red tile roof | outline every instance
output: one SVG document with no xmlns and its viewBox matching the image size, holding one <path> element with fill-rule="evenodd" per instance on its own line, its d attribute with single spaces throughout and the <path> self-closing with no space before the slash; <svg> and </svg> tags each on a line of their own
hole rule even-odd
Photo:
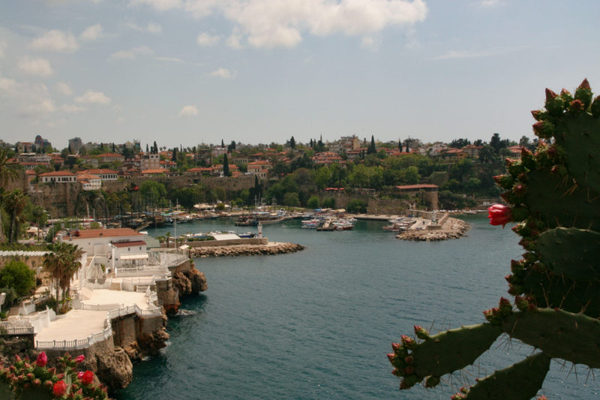
<svg viewBox="0 0 600 400">
<path fill-rule="evenodd" d="M 115 247 L 120 248 L 124 247 L 141 246 L 146 246 L 146 242 L 144 241 L 124 241 L 120 242 L 111 242 L 111 244 Z"/>
<path fill-rule="evenodd" d="M 72 236 L 75 238 L 89 238 L 108 237 L 131 236 L 143 236 L 143 235 L 130 228 L 113 228 L 111 229 L 91 229 L 75 231 Z"/>
<path fill-rule="evenodd" d="M 49 172 L 40 174 L 41 177 L 52 176 L 75 176 L 74 174 L 68 171 L 52 171 L 54 172 Z"/>
</svg>

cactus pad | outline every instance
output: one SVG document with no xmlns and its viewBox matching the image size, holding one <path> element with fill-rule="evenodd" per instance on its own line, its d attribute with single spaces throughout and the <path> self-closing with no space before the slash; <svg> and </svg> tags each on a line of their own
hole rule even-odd
<svg viewBox="0 0 600 400">
<path fill-rule="evenodd" d="M 535 396 L 541 387 L 549 368 L 551 358 L 543 353 L 538 353 L 528 357 L 524 360 L 505 369 L 497 371 L 491 375 L 481 380 L 469 390 L 464 399 L 473 400 L 528 400 Z"/>
</svg>

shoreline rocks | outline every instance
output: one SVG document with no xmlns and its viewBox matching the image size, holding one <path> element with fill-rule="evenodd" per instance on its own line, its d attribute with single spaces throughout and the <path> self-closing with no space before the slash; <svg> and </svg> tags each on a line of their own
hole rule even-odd
<svg viewBox="0 0 600 400">
<path fill-rule="evenodd" d="M 460 238 L 466 234 L 470 228 L 470 226 L 467 222 L 454 218 L 449 218 L 448 217 L 440 229 L 409 230 L 396 235 L 396 238 L 403 240 L 422 241 L 439 241 L 443 240 L 456 239 Z"/>
<path fill-rule="evenodd" d="M 298 244 L 286 242 L 271 242 L 264 245 L 234 245 L 224 246 L 202 247 L 198 247 L 190 249 L 190 255 L 193 257 L 199 257 L 203 258 L 210 257 L 238 256 L 247 255 L 273 255 L 291 253 L 297 252 L 303 250 L 304 246 Z"/>
</svg>

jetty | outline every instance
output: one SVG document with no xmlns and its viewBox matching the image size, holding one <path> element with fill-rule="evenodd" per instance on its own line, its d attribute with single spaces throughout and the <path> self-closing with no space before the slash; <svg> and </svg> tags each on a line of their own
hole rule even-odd
<svg viewBox="0 0 600 400">
<path fill-rule="evenodd" d="M 396 238 L 403 240 L 424 241 L 436 241 L 452 239 L 457 239 L 465 235 L 470 228 L 469 224 L 459 219 L 450 217 L 448 213 L 446 213 L 437 221 L 435 221 L 423 218 L 417 218 L 415 223 L 406 230 L 396 235 Z"/>
</svg>

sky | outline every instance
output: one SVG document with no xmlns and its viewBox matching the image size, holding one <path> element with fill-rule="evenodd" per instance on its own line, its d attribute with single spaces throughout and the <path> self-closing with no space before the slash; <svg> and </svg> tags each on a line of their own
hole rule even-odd
<svg viewBox="0 0 600 400">
<path fill-rule="evenodd" d="M 6 0 L 0 2 L 0 138 L 6 142 L 31 141 L 39 133 L 59 149 L 66 147 L 69 138 L 80 137 L 83 141 L 121 143 L 134 139 L 169 147 L 236 141 L 244 143 L 283 143 L 292 136 L 302 143 L 321 136 L 325 142 L 353 134 L 383 141 L 416 138 L 426 142 L 459 138 L 488 140 L 496 131 L 504 138 L 532 137 L 530 110 L 542 107 L 545 88 L 573 90 L 587 77 L 593 89 L 600 86 L 600 2 L 595 0 L 108 0 Z"/>
</svg>

